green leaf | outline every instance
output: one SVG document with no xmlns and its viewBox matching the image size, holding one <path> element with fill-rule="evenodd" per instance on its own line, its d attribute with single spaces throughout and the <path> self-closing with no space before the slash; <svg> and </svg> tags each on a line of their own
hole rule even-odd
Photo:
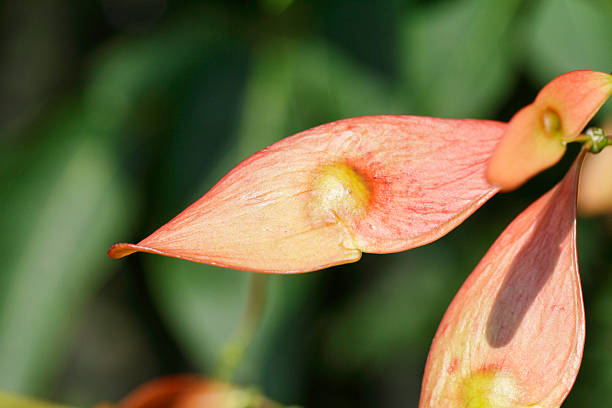
<svg viewBox="0 0 612 408">
<path fill-rule="evenodd" d="M 128 234 L 134 210 L 134 200 L 122 179 L 114 150 L 119 142 L 122 129 L 144 98 L 164 90 L 172 83 L 181 81 L 188 68 L 209 44 L 211 27 L 178 20 L 153 37 L 121 40 L 107 47 L 98 57 L 94 64 L 80 104 L 59 113 L 56 122 L 42 132 L 45 138 L 36 151 L 1 166 L 2 182 L 0 186 L 0 230 L 11 232 L 0 237 L 1 249 L 6 252 L 0 258 L 0 290 L 0 387 L 22 392 L 37 393 L 42 392 L 60 363 L 66 347 L 67 334 L 75 322 L 74 312 L 80 308 L 114 265 L 105 255 L 104 249 Z"/>
<path fill-rule="evenodd" d="M 414 249 L 408 253 L 386 255 L 384 260 L 379 260 L 375 278 L 337 311 L 333 314 L 327 326 L 328 330 L 324 340 L 325 353 L 331 366 L 339 371 L 354 370 L 373 370 L 382 369 L 398 359 L 405 359 L 415 355 L 415 351 L 420 350 L 425 353 L 438 323 L 453 293 L 460 285 L 460 279 L 465 276 L 457 270 L 457 257 L 452 247 L 444 243 L 435 243 L 426 247 Z"/>
<path fill-rule="evenodd" d="M 409 15 L 405 21 L 401 41 L 403 71 L 407 82 L 405 92 L 412 92 L 413 100 L 418 104 L 417 113 L 444 117 L 483 117 L 492 112 L 510 84 L 512 77 L 512 67 L 510 55 L 510 29 L 519 1 L 515 0 L 490 1 L 486 0 L 463 0 L 454 2 L 444 2 Z"/>
<path fill-rule="evenodd" d="M 585 0 L 542 0 L 532 16 L 526 24 L 523 43 L 527 45 L 526 60 L 540 84 L 544 84 L 560 74 L 573 70 L 582 69 L 596 70 L 607 72 L 612 70 L 612 53 L 610 53 L 610 40 L 612 36 L 612 4 L 603 2 L 599 3 Z M 606 106 L 608 113 L 612 106 L 609 102 Z"/>
<path fill-rule="evenodd" d="M 106 258 L 103 249 L 121 235 L 127 233 L 127 220 L 133 208 L 110 151 L 107 138 L 99 134 L 92 134 L 90 124 L 84 120 L 79 108 L 69 112 L 73 119 L 66 119 L 47 131 L 49 136 L 35 152 L 22 156 L 17 165 L 5 170 L 0 187 L 0 230 L 5 232 L 0 239 L 3 254 L 0 258 L 0 300 L 0 387 L 21 392 L 36 393 L 41 391 L 56 369 L 66 349 L 67 333 L 75 322 L 75 313 L 100 283 L 112 264 Z"/>
<path fill-rule="evenodd" d="M 191 74 L 191 68 L 217 44 L 213 34 L 219 35 L 218 27 L 223 18 L 210 13 L 194 10 L 193 15 L 182 16 L 154 34 L 146 37 L 130 37 L 111 43 L 99 52 L 92 70 L 89 74 L 85 95 L 85 105 L 99 126 L 104 127 L 109 117 L 114 119 L 110 123 L 116 123 L 128 119 L 129 115 L 137 105 L 138 99 L 151 94 L 152 92 L 175 87 Z"/>
<path fill-rule="evenodd" d="M 0 391 L 0 408 L 68 408 L 70 407 L 29 399 L 25 398 Z"/>
<path fill-rule="evenodd" d="M 337 49 L 325 46 L 315 41 L 306 41 L 295 49 L 290 72 L 293 97 L 291 106 L 293 115 L 301 115 L 303 110 L 311 110 L 313 106 L 322 106 L 327 116 L 325 121 L 331 121 L 349 117 L 382 114 L 405 114 L 411 111 L 411 100 L 406 96 L 398 95 L 397 91 L 393 89 L 392 83 L 382 80 Z M 306 106 L 301 110 L 301 104 Z"/>
<path fill-rule="evenodd" d="M 576 0 L 542 0 L 529 22 L 525 36 L 529 41 L 524 43 L 528 45 L 527 61 L 536 75 L 538 80 L 544 83 L 565 72 L 578 69 L 587 69 L 608 72 L 612 69 L 612 55 L 610 51 L 610 40 L 612 36 L 612 7 L 599 6 L 592 1 Z"/>
</svg>

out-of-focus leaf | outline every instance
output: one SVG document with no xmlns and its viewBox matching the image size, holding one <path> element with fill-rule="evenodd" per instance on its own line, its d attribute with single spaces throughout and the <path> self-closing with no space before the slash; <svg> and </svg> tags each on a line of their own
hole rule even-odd
<svg viewBox="0 0 612 408">
<path fill-rule="evenodd" d="M 0 391 L 0 408 L 68 408 L 67 406 L 54 404 L 52 403 L 33 400 L 10 394 Z"/>
<path fill-rule="evenodd" d="M 610 53 L 610 38 L 612 38 L 612 6 L 585 0 L 541 0 L 527 24 L 523 36 L 523 44 L 527 46 L 526 60 L 540 82 L 544 84 L 554 77 L 568 71 L 580 69 L 598 70 L 609 73 L 612 69 L 612 53 Z M 611 109 L 609 103 L 607 109 Z"/>
<path fill-rule="evenodd" d="M 431 335 L 422 335 L 434 331 L 439 317 L 443 312 L 449 296 L 459 287 L 462 274 L 457 271 L 456 262 L 456 255 L 448 244 L 440 242 L 405 253 L 389 255 L 387 261 L 380 260 L 375 280 L 336 313 L 328 323 L 329 332 L 325 345 L 325 351 L 331 365 L 341 370 L 381 368 L 388 364 L 393 360 L 408 355 L 405 350 L 425 350 L 431 341 Z"/>
<path fill-rule="evenodd" d="M 485 115 L 495 109 L 497 100 L 505 93 L 510 83 L 512 71 L 509 30 L 519 2 L 515 0 L 490 1 L 486 0 L 462 0 L 454 2 L 444 2 L 407 16 L 404 22 L 401 49 L 404 53 L 402 57 L 403 71 L 407 81 L 405 92 L 413 93 L 413 100 L 418 104 L 417 113 L 445 117 L 472 117 Z"/>
<path fill-rule="evenodd" d="M 351 0 L 349 1 L 331 1 L 323 3 L 325 12 L 319 14 L 323 21 L 326 38 L 334 44 L 338 45 L 340 49 L 344 50 L 361 63 L 388 77 L 394 76 L 397 66 L 397 25 L 402 15 L 401 10 L 411 6 L 412 1 L 381 0 L 377 1 L 365 0 Z"/>
<path fill-rule="evenodd" d="M 57 88 L 69 75 L 70 67 L 74 62 L 74 47 L 77 39 L 66 27 L 70 22 L 71 12 L 63 0 L 53 0 L 43 3 L 30 0 L 3 3 L 0 10 L 3 19 L 2 62 L 0 66 L 0 89 L 2 89 L 2 101 L 0 105 L 0 141 L 5 136 L 15 136 L 24 134 L 18 130 L 30 122 L 46 104 Z"/>
<path fill-rule="evenodd" d="M 146 96 L 161 89 L 170 89 L 191 73 L 191 69 L 215 44 L 212 33 L 218 22 L 212 16 L 207 16 L 201 11 L 193 11 L 205 24 L 192 16 L 176 20 L 170 25 L 156 34 L 145 38 L 133 38 L 112 43 L 100 52 L 89 77 L 86 96 L 86 105 L 96 124 L 103 127 L 127 118 L 132 109 L 136 107 L 140 97 Z M 107 121 L 110 116 L 114 121 Z"/>
<path fill-rule="evenodd" d="M 0 230 L 2 231 L 0 265 L 2 279 L 0 289 L 0 387 L 21 392 L 40 392 L 63 355 L 66 332 L 74 322 L 75 312 L 101 280 L 103 271 L 111 265 L 100 250 L 118 234 L 126 233 L 132 206 L 128 194 L 118 175 L 118 170 L 111 154 L 107 139 L 91 133 L 91 129 L 76 110 L 71 112 L 75 119 L 65 120 L 49 131 L 51 135 L 39 149 L 5 173 L 0 185 Z"/>
<path fill-rule="evenodd" d="M 271 14 L 280 14 L 284 12 L 288 7 L 290 7 L 294 0 L 259 0 L 260 5 L 263 9 Z"/>
<path fill-rule="evenodd" d="M 57 123 L 44 133 L 45 139 L 36 152 L 24 154 L 19 160 L 13 159 L 0 167 L 0 230 L 4 232 L 0 238 L 3 253 L 0 259 L 0 317 L 0 387 L 23 392 L 41 392 L 63 356 L 63 343 L 74 319 L 74 313 L 96 287 L 111 264 L 101 250 L 129 230 L 129 220 L 133 218 L 134 201 L 121 180 L 113 150 L 121 135 L 120 130 L 143 97 L 163 90 L 173 81 L 180 81 L 195 59 L 206 49 L 209 30 L 194 22 L 182 24 L 176 22 L 151 38 L 120 41 L 110 46 L 95 60 L 81 106 L 59 113 Z"/>
<path fill-rule="evenodd" d="M 291 96 L 290 102 L 291 114 L 299 119 L 308 119 L 307 112 L 318 106 L 322 114 L 320 118 L 314 118 L 321 123 L 305 121 L 301 128 L 295 128 L 294 132 L 323 123 L 349 117 L 380 114 L 405 114 L 411 111 L 411 99 L 407 96 L 398 95 L 390 82 L 382 80 L 334 48 L 326 47 L 315 41 L 309 41 L 292 50 L 294 54 L 289 72 Z"/>
</svg>

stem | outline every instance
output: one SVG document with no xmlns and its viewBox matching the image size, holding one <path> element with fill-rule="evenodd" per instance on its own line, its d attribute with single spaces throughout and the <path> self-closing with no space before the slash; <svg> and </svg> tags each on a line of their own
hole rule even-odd
<svg viewBox="0 0 612 408">
<path fill-rule="evenodd" d="M 251 273 L 248 280 L 248 289 L 247 300 L 241 317 L 233 333 L 224 346 L 221 352 L 217 368 L 216 375 L 220 380 L 230 382 L 235 373 L 236 369 L 253 337 L 263 314 L 265 304 L 267 284 L 268 279 L 267 275 Z"/>
<path fill-rule="evenodd" d="M 592 153 L 598 153 L 602 150 L 607 146 L 612 144 L 612 135 L 607 137 L 603 129 L 595 127 L 587 128 L 586 133 L 571 141 L 581 143 Z"/>
</svg>

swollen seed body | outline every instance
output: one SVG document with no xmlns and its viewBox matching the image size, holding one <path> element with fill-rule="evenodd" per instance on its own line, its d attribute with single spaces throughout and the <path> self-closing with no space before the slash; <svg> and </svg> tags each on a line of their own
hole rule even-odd
<svg viewBox="0 0 612 408">
<path fill-rule="evenodd" d="M 311 214 L 316 223 L 322 222 L 326 223 L 339 222 L 345 223 L 364 218 L 370 199 L 370 188 L 361 174 L 351 167 L 345 164 L 336 164 L 323 167 L 313 182 Z"/>
<path fill-rule="evenodd" d="M 576 378 L 581 361 L 585 335 L 584 312 L 576 252 L 576 197 L 579 171 L 586 152 L 584 149 L 564 179 L 520 214 L 501 234 L 466 280 L 448 308 L 436 334 L 427 360 L 421 396 L 420 408 L 559 408 L 570 390 Z"/>
<path fill-rule="evenodd" d="M 371 188 L 364 177 L 355 168 L 343 163 L 323 166 L 313 180 L 312 193 L 309 210 L 312 221 L 314 227 L 331 224 L 339 224 L 345 236 L 341 243 L 345 248 L 357 249 L 354 230 L 352 226 L 357 222 L 365 217 L 371 196 Z"/>
<path fill-rule="evenodd" d="M 282 140 L 251 156 L 235 167 L 209 191 L 174 218 L 137 244 L 119 243 L 109 249 L 109 256 L 117 258 L 141 251 L 237 269 L 261 272 L 284 273 L 305 272 L 359 260 L 362 252 L 385 253 L 401 251 L 431 242 L 449 232 L 498 191 L 484 176 L 488 161 L 506 128 L 506 124 L 491 121 L 442 119 L 411 116 L 371 116 L 347 119 L 319 126 Z"/>
<path fill-rule="evenodd" d="M 461 383 L 461 395 L 465 408 L 511 408 L 518 407 L 520 399 L 522 393 L 516 379 L 511 375 L 497 371 L 487 370 L 470 375 Z"/>
<path fill-rule="evenodd" d="M 565 152 L 567 143 L 575 141 L 585 127 L 612 93 L 612 75 L 603 72 L 582 70 L 566 73 L 554 79 L 540 91 L 533 103 L 523 108 L 512 117 L 502 140 L 495 150 L 487 170 L 487 179 L 503 191 L 509 191 L 517 188 L 533 176 L 557 163 Z"/>
<path fill-rule="evenodd" d="M 548 108 L 542 114 L 541 120 L 543 129 L 545 133 L 548 137 L 559 137 L 559 135 L 562 130 L 561 120 L 558 114 L 552 109 Z"/>
</svg>

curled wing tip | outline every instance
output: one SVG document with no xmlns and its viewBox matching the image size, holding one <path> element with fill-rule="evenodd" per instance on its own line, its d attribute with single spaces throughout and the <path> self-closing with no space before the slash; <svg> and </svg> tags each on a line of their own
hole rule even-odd
<svg viewBox="0 0 612 408">
<path fill-rule="evenodd" d="M 150 252 L 154 253 L 158 252 L 149 248 L 143 247 L 135 244 L 125 243 L 118 243 L 111 246 L 107 253 L 108 257 L 115 259 L 119 259 L 132 254 L 136 252 Z"/>
</svg>

